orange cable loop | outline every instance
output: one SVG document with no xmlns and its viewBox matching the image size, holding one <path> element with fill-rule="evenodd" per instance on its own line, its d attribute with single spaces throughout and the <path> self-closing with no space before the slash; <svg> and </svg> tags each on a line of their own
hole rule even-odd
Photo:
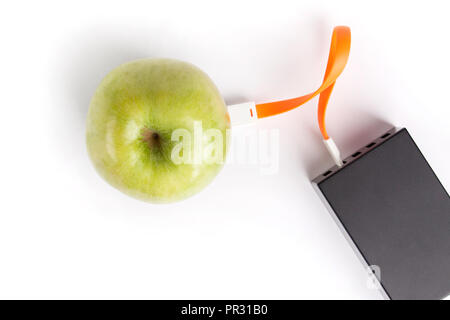
<svg viewBox="0 0 450 320">
<path fill-rule="evenodd" d="M 320 94 L 318 105 L 318 117 L 319 127 L 323 137 L 325 140 L 329 140 L 325 125 L 325 114 L 328 102 L 335 83 L 337 79 L 345 68 L 350 53 L 351 37 L 351 32 L 349 27 L 345 26 L 338 26 L 334 28 L 330 48 L 327 66 L 322 84 L 315 92 L 300 97 L 268 103 L 257 104 L 256 107 L 257 117 L 262 118 L 283 113 L 298 107 Z"/>
</svg>

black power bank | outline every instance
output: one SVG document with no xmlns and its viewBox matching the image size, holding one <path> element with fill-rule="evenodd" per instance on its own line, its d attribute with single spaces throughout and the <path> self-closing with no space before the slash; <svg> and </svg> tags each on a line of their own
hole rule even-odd
<svg viewBox="0 0 450 320">
<path fill-rule="evenodd" d="M 365 264 L 379 270 L 377 276 L 381 288 L 387 298 L 394 299 L 442 299 L 450 294 L 450 200 L 449 196 L 406 129 L 397 129 L 393 128 L 346 159 L 343 168 L 333 167 L 312 181 L 314 186 L 359 256 Z"/>
</svg>

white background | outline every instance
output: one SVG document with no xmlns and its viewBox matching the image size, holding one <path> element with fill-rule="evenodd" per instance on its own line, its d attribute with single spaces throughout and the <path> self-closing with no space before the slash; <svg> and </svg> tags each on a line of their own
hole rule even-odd
<svg viewBox="0 0 450 320">
<path fill-rule="evenodd" d="M 0 244 L 0 298 L 129 298 L 340 299 L 379 299 L 378 293 L 366 288 L 366 273 L 308 182 L 332 164 L 322 144 L 316 122 L 316 99 L 296 110 L 258 123 L 259 128 L 280 130 L 280 167 L 277 175 L 261 175 L 256 167 L 227 166 L 209 187 L 190 199 L 173 205 L 153 205 L 134 200 L 113 189 L 97 175 L 87 156 L 85 145 L 85 119 L 90 98 L 103 76 L 114 67 L 126 61 L 146 57 L 171 57 L 194 63 L 210 75 L 229 104 L 251 100 L 262 102 L 297 96 L 312 91 L 320 84 L 326 64 L 332 27 L 343 23 L 352 27 L 352 51 L 348 66 L 335 87 L 327 115 L 328 129 L 345 156 L 394 125 L 407 127 L 447 190 L 450 186 L 449 145 L 450 141 L 448 88 L 450 68 L 449 19 L 446 1 L 247 1 L 50 1 L 3 2 L 0 14 L 1 161 Z"/>
</svg>

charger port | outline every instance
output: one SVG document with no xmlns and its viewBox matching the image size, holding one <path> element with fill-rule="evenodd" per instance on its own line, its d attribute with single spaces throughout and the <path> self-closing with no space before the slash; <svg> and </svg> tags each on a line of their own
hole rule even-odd
<svg viewBox="0 0 450 320">
<path fill-rule="evenodd" d="M 330 170 L 329 170 L 323 174 L 323 176 L 327 176 L 333 172 Z"/>
</svg>

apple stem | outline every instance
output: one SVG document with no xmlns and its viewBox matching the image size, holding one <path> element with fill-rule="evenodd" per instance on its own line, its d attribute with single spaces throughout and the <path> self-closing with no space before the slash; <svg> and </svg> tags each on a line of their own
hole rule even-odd
<svg viewBox="0 0 450 320">
<path fill-rule="evenodd" d="M 161 145 L 161 138 L 159 134 L 155 131 L 151 129 L 147 128 L 143 128 L 141 132 L 141 137 L 144 142 L 147 143 L 148 147 L 151 149 L 155 147 L 160 147 Z"/>
</svg>

